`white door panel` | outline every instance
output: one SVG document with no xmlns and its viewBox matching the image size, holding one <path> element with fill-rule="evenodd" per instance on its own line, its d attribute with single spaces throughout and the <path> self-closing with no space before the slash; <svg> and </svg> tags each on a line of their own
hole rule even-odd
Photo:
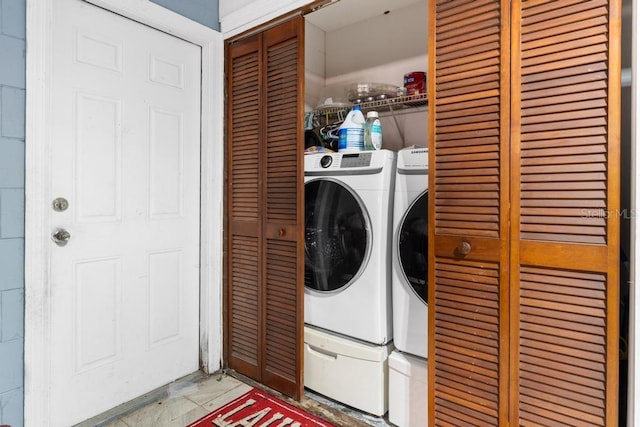
<svg viewBox="0 0 640 427">
<path fill-rule="evenodd" d="M 200 69 L 201 48 L 78 0 L 56 0 L 54 12 L 52 91 L 51 199 L 65 197 L 70 207 L 61 213 L 49 208 L 51 231 L 66 229 L 71 236 L 67 245 L 59 246 L 51 241 L 51 425 L 72 425 L 199 369 L 199 359 Z"/>
</svg>

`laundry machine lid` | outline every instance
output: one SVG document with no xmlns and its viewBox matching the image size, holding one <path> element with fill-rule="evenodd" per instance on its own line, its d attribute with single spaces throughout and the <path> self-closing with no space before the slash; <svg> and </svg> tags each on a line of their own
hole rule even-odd
<svg viewBox="0 0 640 427">
<path fill-rule="evenodd" d="M 428 219 L 428 209 L 427 205 L 428 201 L 427 193 L 425 190 L 413 203 L 404 216 L 400 224 L 400 228 L 398 238 L 398 255 L 402 271 L 406 282 L 417 296 L 426 304 L 428 287 L 427 278 L 427 265 L 428 231 L 427 227 Z"/>
<path fill-rule="evenodd" d="M 305 184 L 305 287 L 311 290 L 322 292 L 336 292 L 348 287 L 361 273 L 369 257 L 371 248 L 370 219 L 359 197 L 342 182 L 328 178 L 323 178 L 309 181 Z"/>
</svg>

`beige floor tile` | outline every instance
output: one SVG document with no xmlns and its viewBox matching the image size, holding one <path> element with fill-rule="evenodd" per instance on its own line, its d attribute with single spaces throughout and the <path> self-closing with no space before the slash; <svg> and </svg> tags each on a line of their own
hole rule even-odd
<svg viewBox="0 0 640 427">
<path fill-rule="evenodd" d="M 200 405 L 204 405 L 216 398 L 244 384 L 236 379 L 232 377 L 221 374 L 215 375 L 215 374 L 193 385 L 195 389 L 193 390 L 189 390 L 184 396 L 190 400 Z"/>
<path fill-rule="evenodd" d="M 104 427 L 130 427 L 129 425 L 122 421 L 122 420 L 119 419 L 103 426 Z"/>
<path fill-rule="evenodd" d="M 141 427 L 154 427 L 176 425 L 175 422 L 182 423 L 184 416 L 197 409 L 203 410 L 198 405 L 182 396 L 164 399 L 150 404 L 132 413 L 122 417 L 122 421 L 130 426 Z M 192 416 L 193 420 L 200 418 L 197 416 Z M 181 425 L 184 427 L 187 423 Z"/>
<path fill-rule="evenodd" d="M 166 427 L 185 427 L 203 417 L 211 412 L 211 411 L 199 406 L 177 418 L 162 424 L 157 424 L 157 426 Z"/>
<path fill-rule="evenodd" d="M 217 409 L 235 399 L 239 397 L 247 392 L 253 388 L 246 384 L 241 383 L 240 385 L 217 397 L 203 404 L 203 406 L 210 411 Z"/>
</svg>

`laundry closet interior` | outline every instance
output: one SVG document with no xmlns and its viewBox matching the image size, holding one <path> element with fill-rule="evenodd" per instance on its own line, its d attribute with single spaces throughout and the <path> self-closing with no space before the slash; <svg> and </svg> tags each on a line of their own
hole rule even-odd
<svg viewBox="0 0 640 427">
<path fill-rule="evenodd" d="M 403 95 L 405 74 L 427 72 L 427 1 L 404 0 L 391 3 L 384 1 L 342 0 L 231 43 L 227 48 L 228 102 L 228 220 L 227 359 L 231 368 L 293 396 L 301 396 L 302 386 L 361 411 L 383 417 L 389 409 L 389 359 L 394 351 L 392 307 L 392 266 L 394 231 L 394 194 L 397 188 L 411 186 L 401 197 L 406 212 L 420 199 L 404 232 L 412 236 L 404 241 L 416 287 L 408 286 L 403 298 L 418 309 L 411 320 L 419 340 L 409 345 L 414 353 L 396 354 L 397 387 L 409 386 L 410 372 L 423 394 L 414 400 L 423 419 L 426 396 L 426 278 L 427 118 L 426 89 Z M 382 150 L 337 153 L 337 128 L 355 102 L 364 112 L 377 111 L 382 125 Z M 407 147 L 407 164 L 400 180 L 396 180 L 397 153 Z M 331 149 L 336 153 L 302 154 L 308 148 Z M 400 388 L 392 394 L 408 404 L 408 395 L 400 396 Z M 296 283 L 305 282 L 304 297 Z M 304 371 L 304 383 L 296 375 L 296 371 Z M 264 287 L 252 285 L 262 277 Z M 295 348 L 295 342 L 305 342 L 303 348 Z M 304 47 L 300 40 L 304 25 Z M 248 116 L 259 118 L 249 123 Z M 331 165 L 320 166 L 328 159 Z"/>
<path fill-rule="evenodd" d="M 603 253 L 617 261 L 607 244 L 619 246 L 618 220 L 579 217 L 580 208 L 611 209 L 620 195 L 601 194 L 602 186 L 615 190 L 620 165 L 605 159 L 617 154 L 607 143 L 611 130 L 600 122 L 618 118 L 620 112 L 601 106 L 610 94 L 598 84 L 617 84 L 602 72 L 571 72 L 557 76 L 550 65 L 545 96 L 529 93 L 543 102 L 566 81 L 567 95 L 589 100 L 558 117 L 536 116 L 531 129 L 564 131 L 563 122 L 584 130 L 587 142 L 567 139 L 564 151 L 551 139 L 535 148 L 526 147 L 526 125 L 509 126 L 525 116 L 519 101 L 505 102 L 505 88 L 522 84 L 518 64 L 509 69 L 510 27 L 490 24 L 478 38 L 498 46 L 476 53 L 472 42 L 456 53 L 455 42 L 444 39 L 439 58 L 429 58 L 428 1 L 341 0 L 330 4 L 314 3 L 311 7 L 231 40 L 227 46 L 227 138 L 225 359 L 229 368 L 300 400 L 306 389 L 398 425 L 426 425 L 427 414 L 454 412 L 460 421 L 469 415 L 481 425 L 498 425 L 515 412 L 525 417 L 537 408 L 555 416 L 575 417 L 582 411 L 594 422 L 612 423 L 618 354 L 612 339 L 618 312 L 610 286 L 618 275 L 600 261 L 593 265 L 577 257 L 538 265 L 552 247 L 565 254 L 580 242 L 593 261 Z M 464 63 L 480 62 L 490 56 L 502 65 L 494 75 L 476 77 L 476 91 L 503 90 L 483 104 L 466 106 L 459 118 L 444 108 L 430 123 L 428 100 L 436 94 L 403 92 L 406 75 L 428 71 L 431 60 L 439 67 L 454 55 Z M 514 2 L 523 9 L 515 18 L 532 13 L 551 23 L 539 31 L 555 31 L 554 12 L 579 26 L 590 25 L 584 36 L 573 38 L 562 28 L 553 37 L 566 37 L 566 50 L 585 48 L 583 64 L 592 59 L 604 68 L 621 65 L 595 56 L 608 46 L 598 34 L 607 32 L 608 1 L 562 2 Z M 461 140 L 446 127 L 470 131 L 469 140 L 489 130 L 477 128 L 479 122 L 495 126 L 496 142 L 479 151 L 480 142 L 444 148 L 438 164 L 444 189 L 461 184 L 482 189 L 445 191 L 427 208 L 429 157 L 429 124 L 440 127 L 444 140 Z M 303 153 L 338 148 L 338 129 L 353 105 L 378 113 L 382 127 L 382 150 Z M 486 14 L 486 22 L 499 22 L 513 13 L 508 2 L 483 1 L 476 12 L 469 2 L 440 3 L 443 27 L 460 25 L 449 37 L 464 36 L 466 18 Z M 577 175 L 562 175 L 569 181 L 548 186 L 524 166 L 505 175 L 510 163 L 534 164 L 545 156 L 572 171 L 566 156 L 574 156 Z M 549 368 L 561 372 L 578 359 L 581 366 L 571 370 L 559 410 L 544 396 L 560 385 L 546 379 L 540 348 L 549 348 L 559 362 Z M 440 79 L 440 98 L 453 105 L 473 91 L 473 86 Z M 440 244 L 430 259 L 416 248 L 426 241 L 427 211 L 445 213 L 431 231 Z M 460 172 L 468 161 L 493 165 L 493 180 Z M 427 299 L 436 303 L 439 319 L 458 318 L 451 328 L 428 325 Z M 560 201 L 571 187 L 585 190 L 585 206 Z M 479 207 L 459 201 L 477 191 L 498 208 Z M 577 314 L 580 333 L 562 332 L 565 313 Z M 556 216 L 540 213 L 555 202 L 576 208 Z M 427 380 L 439 389 L 432 397 L 437 407 L 427 410 Z M 523 178 L 526 191 L 509 193 L 508 181 Z M 576 309 L 565 297 L 573 292 L 584 298 Z M 509 151 L 512 138 L 531 160 Z M 538 31 L 526 20 L 512 22 L 526 32 Z M 427 328 L 435 330 L 435 348 L 427 346 Z M 402 261 L 403 235 L 405 244 L 414 260 Z M 530 210 L 502 209 L 511 200 Z M 505 242 L 521 249 L 522 265 Z M 551 63 L 555 60 L 542 46 L 539 56 Z M 437 276 L 438 294 L 426 278 Z M 559 194 L 536 205 L 542 194 Z M 427 371 L 438 356 L 438 373 Z M 521 219 L 523 233 L 514 238 Z M 448 179 L 459 173 L 459 183 Z M 514 61 L 528 54 L 519 51 Z M 414 267 L 423 259 L 423 270 Z"/>
<path fill-rule="evenodd" d="M 305 154 L 305 295 L 304 384 L 308 389 L 370 414 L 387 417 L 395 425 L 425 424 L 427 325 L 427 175 L 428 171 L 426 86 L 428 5 L 426 1 L 368 2 L 351 0 L 339 2 L 305 15 L 305 151 L 327 149 L 338 153 Z M 381 150 L 351 145 L 351 141 L 343 142 L 337 136 L 345 126 L 351 126 L 349 112 L 358 106 L 366 117 L 379 117 L 382 130 Z"/>
</svg>

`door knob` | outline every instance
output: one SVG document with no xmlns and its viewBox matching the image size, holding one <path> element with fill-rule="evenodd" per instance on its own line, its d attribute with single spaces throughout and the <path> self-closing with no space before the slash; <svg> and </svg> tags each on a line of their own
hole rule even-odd
<svg viewBox="0 0 640 427">
<path fill-rule="evenodd" d="M 59 246 L 65 246 L 68 242 L 69 241 L 71 236 L 69 232 L 63 229 L 57 229 L 52 235 L 52 240 Z"/>
<path fill-rule="evenodd" d="M 466 241 L 461 241 L 458 245 L 456 249 L 459 255 L 465 256 L 468 255 L 471 251 L 472 248 L 470 243 Z"/>
</svg>

